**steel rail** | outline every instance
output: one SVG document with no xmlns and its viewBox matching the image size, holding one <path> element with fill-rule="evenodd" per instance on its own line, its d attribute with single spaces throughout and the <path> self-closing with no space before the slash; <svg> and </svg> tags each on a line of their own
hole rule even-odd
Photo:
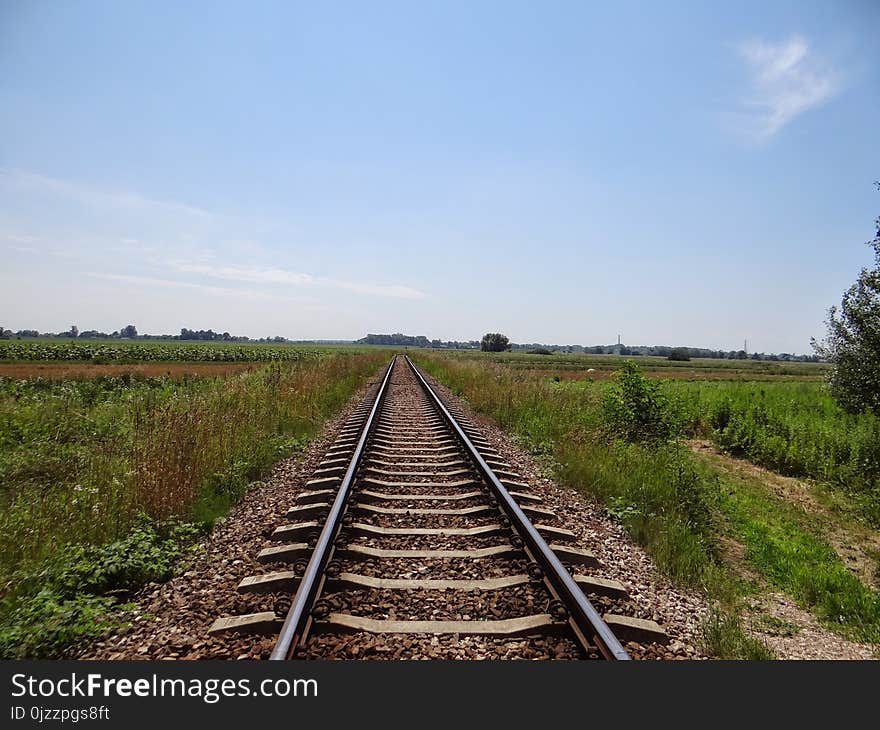
<svg viewBox="0 0 880 730">
<path fill-rule="evenodd" d="M 465 447 L 473 463 L 492 489 L 500 505 L 510 520 L 511 524 L 542 569 L 545 578 L 570 612 L 569 621 L 577 633 L 582 632 L 593 639 L 605 658 L 611 660 L 629 660 L 630 656 L 555 554 L 483 458 L 468 436 L 434 390 L 408 356 L 404 355 L 405 360 L 431 399 L 434 405 Z"/>
<path fill-rule="evenodd" d="M 388 366 L 370 412 L 365 421 L 359 439 L 317 542 L 286 617 L 277 642 L 270 656 L 270 660 L 286 660 L 291 658 L 302 636 L 306 624 L 309 618 L 312 605 L 317 595 L 345 511 L 353 482 L 364 452 L 364 448 L 383 402 L 397 358 L 396 354 Z"/>
</svg>

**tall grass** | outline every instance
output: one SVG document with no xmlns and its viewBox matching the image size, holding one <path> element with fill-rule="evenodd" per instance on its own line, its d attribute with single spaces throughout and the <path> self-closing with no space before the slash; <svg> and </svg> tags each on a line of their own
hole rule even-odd
<svg viewBox="0 0 880 730">
<path fill-rule="evenodd" d="M 271 365 L 260 371 L 221 379 L 107 378 L 54 381 L 0 381 L 0 578 L 26 562 L 38 561 L 66 542 L 101 543 L 124 535 L 141 513 L 159 521 L 171 517 L 190 517 L 202 507 L 222 510 L 248 480 L 255 479 L 272 463 L 314 433 L 323 421 L 349 399 L 356 387 L 386 359 L 384 353 L 337 355 L 321 359 Z"/>
<path fill-rule="evenodd" d="M 817 386 L 781 383 L 771 386 L 728 383 L 701 383 L 692 390 L 678 384 L 652 385 L 631 369 L 619 373 L 615 383 L 599 382 L 558 383 L 545 374 L 532 374 L 495 364 L 424 355 L 417 358 L 428 371 L 535 451 L 553 456 L 561 481 L 594 497 L 649 551 L 658 567 L 681 584 L 698 587 L 727 607 L 707 622 L 705 642 L 718 656 L 749 658 L 766 656 L 766 650 L 742 633 L 737 615 L 737 597 L 744 589 L 727 563 L 721 545 L 722 535 L 744 545 L 746 562 L 769 584 L 784 590 L 839 630 L 860 639 L 880 642 L 880 593 L 861 583 L 803 514 L 752 480 L 724 475 L 699 459 L 679 440 L 683 431 L 702 429 L 701 388 L 725 395 L 731 387 L 743 400 L 729 411 L 752 415 L 754 433 L 761 434 L 760 424 L 779 423 L 773 438 L 785 441 L 784 424 L 795 422 L 802 412 L 816 435 L 822 407 L 831 416 L 825 430 L 830 439 L 844 438 L 837 412 L 821 401 L 815 410 L 806 404 Z M 787 447 L 793 451 L 807 446 L 808 436 L 792 437 Z M 802 407 L 787 415 L 786 404 L 794 393 Z M 762 401 L 754 395 L 763 387 L 775 394 Z M 859 419 L 867 443 L 873 425 Z M 728 424 L 746 416 L 731 416 Z"/>
<path fill-rule="evenodd" d="M 694 467 L 684 446 L 668 440 L 652 448 L 612 437 L 621 421 L 606 422 L 608 402 L 604 383 L 574 388 L 521 371 L 495 364 L 423 355 L 418 360 L 434 375 L 471 403 L 476 409 L 493 417 L 500 425 L 525 442 L 532 451 L 552 455 L 559 466 L 558 472 L 562 481 L 596 498 L 652 553 L 659 567 L 684 584 L 698 585 L 706 580 L 715 556 L 715 535 L 709 499 L 714 487 Z M 640 433 L 640 428 L 623 428 L 623 432 Z"/>
<path fill-rule="evenodd" d="M 95 637 L 114 625 L 113 608 L 118 597 L 149 581 L 167 578 L 195 535 L 241 496 L 247 485 L 316 432 L 326 418 L 338 410 L 388 357 L 380 351 L 366 354 L 341 353 L 321 359 L 274 364 L 259 371 L 220 379 L 183 379 L 127 377 L 49 381 L 0 381 L 0 658 L 33 658 L 65 655 L 78 641 Z"/>
<path fill-rule="evenodd" d="M 862 515 L 874 525 L 880 525 L 880 418 L 868 413 L 855 415 L 846 413 L 835 402 L 824 384 L 809 382 L 752 383 L 751 382 L 666 382 L 664 390 L 678 402 L 685 427 L 690 434 L 707 437 L 724 449 L 787 475 L 813 478 L 845 491 L 856 500 Z"/>
</svg>

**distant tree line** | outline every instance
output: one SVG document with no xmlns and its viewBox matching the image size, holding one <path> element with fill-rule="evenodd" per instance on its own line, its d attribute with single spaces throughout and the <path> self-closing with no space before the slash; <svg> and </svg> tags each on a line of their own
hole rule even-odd
<svg viewBox="0 0 880 730">
<path fill-rule="evenodd" d="M 139 335 L 136 326 L 129 324 L 117 331 L 106 333 L 94 330 L 81 331 L 74 325 L 64 332 L 43 333 L 30 329 L 14 331 L 0 327 L 0 338 L 36 338 L 119 339 L 245 342 L 281 344 L 286 343 L 347 344 L 376 345 L 390 347 L 412 347 L 442 349 L 482 349 L 501 348 L 496 350 L 530 351 L 620 355 L 625 356 L 655 356 L 678 360 L 698 358 L 800 362 L 818 362 L 825 358 L 825 352 L 817 349 L 817 354 L 767 353 L 748 353 L 744 350 L 728 351 L 694 347 L 658 346 L 629 346 L 621 344 L 584 346 L 580 345 L 551 345 L 540 343 L 511 343 L 502 333 L 489 333 L 480 341 L 474 340 L 466 341 L 430 339 L 423 335 L 416 336 L 401 334 L 369 334 L 358 340 L 292 340 L 279 336 L 256 338 L 232 335 L 228 332 L 182 328 L 179 335 Z"/>
<path fill-rule="evenodd" d="M 770 353 L 758 352 L 748 353 L 744 350 L 730 351 L 691 347 L 669 346 L 629 346 L 621 344 L 585 346 L 581 345 L 550 345 L 538 343 L 521 344 L 513 343 L 510 348 L 515 351 L 548 350 L 552 352 L 598 354 L 609 354 L 627 356 L 650 356 L 663 357 L 673 360 L 689 360 L 693 358 L 706 358 L 740 360 L 786 361 L 797 362 L 819 362 L 821 358 L 815 354 Z"/>
<path fill-rule="evenodd" d="M 76 325 L 72 325 L 68 330 L 55 333 L 51 332 L 41 332 L 31 329 L 22 329 L 15 331 L 9 330 L 0 326 L 0 338 L 7 339 L 14 338 L 67 338 L 90 339 L 134 339 L 139 337 L 136 327 L 130 324 L 110 333 L 93 330 L 80 331 Z M 140 336 L 141 339 L 152 337 L 148 335 Z"/>
<path fill-rule="evenodd" d="M 400 347 L 398 346 L 444 349 L 478 349 L 481 344 L 476 341 L 461 342 L 457 341 L 442 341 L 438 339 L 429 340 L 423 335 L 417 336 L 405 335 L 401 333 L 394 334 L 369 334 L 355 342 L 355 344 L 390 346 Z"/>
<path fill-rule="evenodd" d="M 92 339 L 130 339 L 172 341 L 176 340 L 189 341 L 249 342 L 278 344 L 290 342 L 287 338 L 280 336 L 270 336 L 255 339 L 245 336 L 233 336 L 229 332 L 217 333 L 210 329 L 206 330 L 193 330 L 186 328 L 182 328 L 179 335 L 162 334 L 162 335 L 139 334 L 135 325 L 130 324 L 110 333 L 94 330 L 88 330 L 80 331 L 76 325 L 72 325 L 68 330 L 56 333 L 50 332 L 41 332 L 31 329 L 24 329 L 13 331 L 0 326 L 0 339 L 20 338 L 59 338 Z"/>
</svg>

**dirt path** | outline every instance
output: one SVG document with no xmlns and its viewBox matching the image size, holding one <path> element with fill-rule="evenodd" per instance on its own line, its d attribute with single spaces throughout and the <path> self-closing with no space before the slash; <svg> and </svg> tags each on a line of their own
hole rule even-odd
<svg viewBox="0 0 880 730">
<path fill-rule="evenodd" d="M 795 478 L 783 476 L 743 459 L 725 454 L 710 442 L 693 440 L 689 444 L 693 450 L 707 458 L 716 466 L 730 473 L 744 474 L 760 482 L 777 497 L 802 509 L 805 513 L 815 517 L 822 530 L 822 536 L 835 550 L 846 566 L 866 585 L 880 588 L 878 572 L 878 557 L 880 553 L 880 533 L 865 526 L 836 510 L 817 495 L 816 488 L 809 483 Z"/>
<path fill-rule="evenodd" d="M 727 455 L 707 441 L 690 441 L 690 447 L 715 467 L 726 473 L 747 477 L 761 484 L 776 497 L 796 506 L 812 518 L 811 523 L 834 549 L 847 567 L 867 585 L 877 587 L 877 556 L 880 552 L 880 534 L 854 521 L 822 500 L 813 485 L 798 479 L 783 476 L 745 460 Z M 824 627 L 811 613 L 798 607 L 793 598 L 768 588 L 766 592 L 749 600 L 744 618 L 747 628 L 755 635 L 766 642 L 780 659 L 876 659 L 878 648 L 848 640 Z M 759 583 L 761 578 L 746 565 L 743 546 L 728 537 L 723 542 L 727 558 L 744 577 Z"/>
<path fill-rule="evenodd" d="M 744 618 L 746 628 L 769 645 L 779 659 L 822 660 L 864 660 L 877 659 L 876 649 L 868 645 L 850 641 L 822 626 L 812 614 L 800 608 L 786 595 L 776 592 L 769 592 L 749 600 Z"/>
</svg>

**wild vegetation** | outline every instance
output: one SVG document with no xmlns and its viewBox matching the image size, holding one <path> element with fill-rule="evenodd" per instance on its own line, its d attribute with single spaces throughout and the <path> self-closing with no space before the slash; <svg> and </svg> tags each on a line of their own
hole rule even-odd
<svg viewBox="0 0 880 730">
<path fill-rule="evenodd" d="M 776 379 L 781 376 L 821 380 L 827 377 L 829 370 L 827 364 L 796 361 L 733 359 L 694 358 L 689 361 L 670 359 L 666 356 L 646 356 L 632 358 L 649 377 L 710 377 L 726 379 Z M 501 352 L 484 352 L 477 350 L 447 350 L 443 354 L 451 358 L 481 362 L 492 362 L 519 369 L 552 371 L 563 378 L 581 378 L 592 369 L 591 377 L 598 378 L 609 375 L 620 367 L 622 360 L 621 356 L 613 354 L 586 354 L 555 351 L 548 355 L 520 350 Z"/>
<path fill-rule="evenodd" d="M 742 544 L 749 570 L 759 576 L 759 582 L 787 592 L 839 631 L 868 641 L 880 641 L 880 595 L 850 572 L 807 515 L 752 481 L 729 476 L 693 454 L 683 439 L 694 431 L 714 430 L 723 407 L 711 408 L 708 403 L 738 403 L 750 417 L 754 443 L 790 441 L 779 448 L 796 453 L 824 432 L 801 433 L 790 395 L 802 386 L 820 392 L 821 383 L 806 383 L 668 382 L 647 380 L 634 364 L 626 364 L 612 380 L 594 381 L 588 376 L 562 382 L 541 370 L 517 369 L 482 360 L 424 355 L 418 359 L 433 374 L 521 440 L 532 451 L 551 460 L 561 481 L 597 498 L 652 555 L 659 567 L 678 582 L 701 589 L 720 602 L 720 612 L 707 623 L 705 641 L 716 656 L 766 657 L 767 649 L 742 632 L 737 617 L 740 595 L 759 587 L 744 580 L 728 560 L 728 543 Z M 841 421 L 825 442 L 829 459 L 848 428 Z M 744 419 L 732 404 L 724 430 Z M 809 417 L 804 395 L 803 423 L 820 418 L 821 406 Z M 843 480 L 850 459 L 840 459 L 837 474 Z M 847 416 L 826 397 L 824 408 L 834 408 L 841 419 Z M 760 400 L 751 389 L 777 392 Z M 856 453 L 858 436 L 849 445 L 847 454 Z M 876 424 L 865 425 L 865 441 Z M 760 431 L 764 424 L 772 424 L 770 433 Z M 726 389 L 731 389 L 739 395 L 732 399 Z"/>
<path fill-rule="evenodd" d="M 833 489 L 842 491 L 854 501 L 857 514 L 875 526 L 880 526 L 880 418 L 870 413 L 849 413 L 840 407 L 824 383 L 791 381 L 774 383 L 732 382 L 669 382 L 664 383 L 664 390 L 677 413 L 677 418 L 688 435 L 708 438 L 725 450 L 783 474 L 814 479 Z"/>
<path fill-rule="evenodd" d="M 83 379 L 0 381 L 0 657 L 58 655 L 81 638 L 101 632 L 112 617 L 107 610 L 118 597 L 148 580 L 165 576 L 191 539 L 231 506 L 273 463 L 301 446 L 386 359 L 386 352 L 348 353 L 269 365 L 259 370 L 224 378 L 147 378 L 131 376 Z"/>
</svg>

